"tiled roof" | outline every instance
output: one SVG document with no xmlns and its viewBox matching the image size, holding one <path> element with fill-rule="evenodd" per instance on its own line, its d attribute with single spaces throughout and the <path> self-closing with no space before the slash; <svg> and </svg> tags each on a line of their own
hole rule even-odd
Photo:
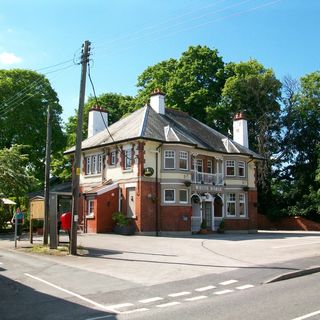
<svg viewBox="0 0 320 320">
<path fill-rule="evenodd" d="M 166 109 L 165 115 L 156 113 L 150 106 L 145 106 L 126 117 L 111 125 L 103 131 L 87 139 L 82 142 L 82 149 L 85 150 L 99 147 L 121 142 L 128 140 L 141 139 L 153 140 L 161 142 L 177 143 L 193 145 L 199 148 L 221 153 L 244 154 L 252 156 L 261 159 L 260 155 L 244 147 L 230 139 L 185 113 L 181 111 L 170 109 Z M 73 153 L 75 149 L 74 146 L 64 153 Z"/>
</svg>

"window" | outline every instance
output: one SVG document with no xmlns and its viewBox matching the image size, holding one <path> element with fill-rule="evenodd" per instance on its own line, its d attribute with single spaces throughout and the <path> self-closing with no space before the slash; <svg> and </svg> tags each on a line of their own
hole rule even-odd
<svg viewBox="0 0 320 320">
<path fill-rule="evenodd" d="M 110 165 L 116 165 L 116 151 L 112 151 L 110 154 Z"/>
<path fill-rule="evenodd" d="M 197 159 L 196 162 L 196 170 L 199 172 L 203 172 L 203 160 L 201 159 Z"/>
<path fill-rule="evenodd" d="M 165 190 L 164 191 L 164 202 L 167 203 L 175 203 L 175 190 L 173 189 L 167 189 Z"/>
<path fill-rule="evenodd" d="M 87 217 L 94 217 L 94 200 L 88 200 L 88 206 Z"/>
<path fill-rule="evenodd" d="M 239 215 L 243 217 L 244 216 L 246 216 L 246 207 L 245 194 L 241 194 L 243 193 L 239 194 Z"/>
<path fill-rule="evenodd" d="M 98 156 L 98 162 L 97 173 L 101 173 L 103 164 L 103 156 L 104 155 L 100 154 Z"/>
<path fill-rule="evenodd" d="M 236 197 L 234 193 L 230 194 L 227 194 L 227 215 L 230 216 L 235 216 L 236 214 Z"/>
<path fill-rule="evenodd" d="M 179 154 L 179 168 L 183 170 L 188 170 L 188 153 L 184 151 L 180 151 Z"/>
<path fill-rule="evenodd" d="M 226 163 L 226 175 L 229 176 L 235 176 L 235 161 L 233 160 L 227 160 Z"/>
<path fill-rule="evenodd" d="M 245 162 L 243 161 L 239 161 L 238 164 L 238 176 L 241 177 L 245 177 Z"/>
<path fill-rule="evenodd" d="M 132 154 L 131 149 L 128 149 L 124 151 L 125 161 L 125 170 L 131 169 L 132 163 Z"/>
<path fill-rule="evenodd" d="M 188 203 L 188 190 L 186 189 L 180 189 L 179 192 L 179 202 L 182 203 Z"/>
<path fill-rule="evenodd" d="M 207 163 L 207 165 L 208 173 L 212 174 L 213 172 L 212 160 L 208 160 Z"/>
<path fill-rule="evenodd" d="M 91 157 L 87 157 L 85 158 L 86 160 L 86 172 L 87 176 L 89 174 L 91 174 Z"/>
<path fill-rule="evenodd" d="M 101 173 L 102 169 L 103 161 L 103 155 L 101 154 L 95 154 L 97 155 L 93 155 L 86 157 L 85 156 L 86 166 L 86 170 L 85 174 L 88 175 L 96 174 Z"/>
<path fill-rule="evenodd" d="M 171 150 L 165 150 L 164 153 L 164 168 L 167 169 L 174 169 L 175 167 L 175 151 Z"/>
</svg>

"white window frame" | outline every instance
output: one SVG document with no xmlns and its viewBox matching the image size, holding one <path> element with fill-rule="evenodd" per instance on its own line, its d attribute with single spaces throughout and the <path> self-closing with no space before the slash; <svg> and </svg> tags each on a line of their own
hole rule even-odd
<svg viewBox="0 0 320 320">
<path fill-rule="evenodd" d="M 175 168 L 175 150 L 164 150 L 164 169 L 174 170 Z M 168 159 L 173 159 L 173 167 L 167 167 L 167 163 L 166 160 Z"/>
<path fill-rule="evenodd" d="M 91 173 L 91 156 L 87 156 L 89 157 L 85 157 L 86 165 L 86 170 L 85 174 L 88 175 L 92 174 Z"/>
<path fill-rule="evenodd" d="M 213 174 L 213 161 L 212 160 L 208 160 L 207 163 L 207 169 L 209 174 Z M 210 171 L 209 169 L 210 167 Z"/>
<path fill-rule="evenodd" d="M 243 161 L 238 161 L 238 176 L 241 177 L 245 177 L 246 175 L 246 169 L 245 162 Z M 243 169 L 243 175 L 240 175 L 240 169 Z"/>
<path fill-rule="evenodd" d="M 115 166 L 116 164 L 116 154 L 117 154 L 115 150 L 113 151 L 111 151 L 110 154 L 110 164 L 111 166 Z"/>
<path fill-rule="evenodd" d="M 130 149 L 125 149 L 124 152 L 124 169 L 126 170 L 130 170 L 132 167 L 132 150 Z"/>
<path fill-rule="evenodd" d="M 180 151 L 179 154 L 179 169 L 182 170 L 188 170 L 188 152 L 184 151 Z M 185 168 L 183 167 L 181 167 L 181 161 L 185 162 Z"/>
<path fill-rule="evenodd" d="M 236 207 L 236 194 L 234 193 L 229 193 L 227 194 L 226 209 L 226 215 L 229 217 L 236 217 L 237 212 Z M 234 214 L 230 214 L 229 209 L 228 211 L 229 207 L 229 204 L 233 204 L 234 206 Z M 232 195 L 232 200 L 231 198 Z"/>
<path fill-rule="evenodd" d="M 102 172 L 103 162 L 103 154 L 98 154 L 98 158 L 97 169 L 97 173 L 101 173 Z"/>
<path fill-rule="evenodd" d="M 236 171 L 235 160 L 226 160 L 226 176 L 230 177 L 234 177 L 236 175 Z M 228 174 L 228 168 L 233 168 L 233 174 Z"/>
<path fill-rule="evenodd" d="M 176 201 L 176 190 L 174 189 L 164 189 L 164 203 L 175 203 Z M 173 200 L 166 200 L 166 192 L 168 192 L 169 191 L 173 191 Z"/>
<path fill-rule="evenodd" d="M 87 203 L 87 213 L 86 217 L 89 218 L 93 218 L 94 216 L 94 200 L 90 199 L 92 200 L 88 200 Z"/>
<path fill-rule="evenodd" d="M 203 172 L 203 159 L 196 159 L 196 171 L 199 172 Z M 201 171 L 198 170 L 198 167 L 201 166 Z"/>
<path fill-rule="evenodd" d="M 179 189 L 179 203 L 187 204 L 188 202 L 188 189 Z M 185 192 L 186 194 L 186 200 L 181 200 L 181 192 Z"/>
<path fill-rule="evenodd" d="M 247 216 L 246 199 L 246 195 L 244 193 L 240 193 L 238 196 L 239 200 L 239 216 L 241 217 L 245 217 Z M 243 206 L 243 214 L 240 213 L 240 207 L 241 203 Z"/>
</svg>

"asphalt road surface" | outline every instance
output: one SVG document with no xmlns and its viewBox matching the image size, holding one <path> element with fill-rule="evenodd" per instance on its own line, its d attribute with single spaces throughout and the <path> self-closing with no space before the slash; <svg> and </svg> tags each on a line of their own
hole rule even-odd
<svg viewBox="0 0 320 320">
<path fill-rule="evenodd" d="M 207 263 L 202 267 L 197 259 L 197 264 L 174 262 L 173 266 L 177 273 L 183 273 L 185 268 L 193 268 L 198 271 L 195 277 L 183 277 L 177 275 L 176 281 L 172 275 L 171 262 L 167 270 L 164 262 L 162 279 L 168 271 L 168 281 L 148 280 L 148 284 L 143 283 L 141 279 L 143 272 L 150 273 L 149 269 L 155 262 L 160 266 L 158 259 L 166 260 L 174 258 L 157 256 L 149 261 L 132 259 L 128 256 L 122 259 L 120 253 L 97 258 L 67 257 L 51 257 L 28 254 L 10 249 L 0 248 L 0 320 L 15 319 L 31 320 L 38 319 L 76 319 L 87 320 L 110 319 L 210 319 L 287 320 L 320 319 L 320 297 L 319 288 L 320 272 L 284 281 L 265 284 L 267 280 L 288 272 L 295 272 L 306 267 L 320 265 L 319 254 L 315 253 L 320 244 L 316 238 L 308 239 L 302 241 L 285 239 L 285 243 L 273 244 L 275 249 L 280 245 L 282 250 L 295 250 L 291 255 L 296 259 L 266 263 L 253 263 L 240 263 L 238 257 L 231 269 L 228 265 L 221 271 L 222 266 L 219 262 L 219 272 L 215 272 L 217 265 Z M 109 268 L 111 263 L 127 268 L 132 277 L 118 277 L 120 270 L 102 272 L 104 267 Z M 226 262 L 230 260 L 232 248 L 240 248 L 241 243 L 227 240 L 224 245 L 224 254 L 229 253 Z M 242 241 L 242 249 L 265 243 L 265 239 L 251 240 L 250 245 Z M 138 277 L 134 278 L 131 268 L 133 264 L 141 268 Z M 131 247 L 129 255 L 140 253 L 137 247 L 134 251 Z M 309 255 L 307 256 L 302 244 L 308 244 Z M 253 253 L 248 252 L 247 257 L 252 259 Z M 239 257 L 240 251 L 232 256 Z M 145 240 L 141 236 L 137 241 Z M 205 272 L 201 276 L 201 267 Z M 188 250 L 189 246 L 179 251 Z M 208 272 L 208 265 L 213 271 Z M 216 255 L 212 254 L 213 262 Z M 299 259 L 299 249 L 302 255 Z M 217 250 L 212 246 L 211 251 Z M 153 252 L 159 252 L 159 248 Z M 241 257 L 245 257 L 244 251 Z"/>
</svg>

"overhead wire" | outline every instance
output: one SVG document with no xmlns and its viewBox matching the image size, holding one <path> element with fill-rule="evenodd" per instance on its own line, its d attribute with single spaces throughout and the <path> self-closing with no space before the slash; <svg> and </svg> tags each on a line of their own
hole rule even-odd
<svg viewBox="0 0 320 320">
<path fill-rule="evenodd" d="M 150 41 L 156 41 L 160 39 L 165 38 L 172 35 L 197 28 L 199 25 L 195 25 L 191 27 L 186 27 L 179 29 L 181 30 L 176 30 L 166 35 L 163 35 L 165 31 L 170 30 L 174 28 L 197 20 L 202 19 L 210 15 L 214 15 L 245 4 L 256 0 L 244 0 L 239 2 L 228 5 L 213 11 L 209 11 L 203 14 L 196 16 L 190 18 L 170 25 L 169 26 L 166 22 L 165 26 L 154 31 L 141 33 L 141 31 L 135 32 L 127 36 L 131 38 L 125 43 L 135 42 L 142 39 L 146 39 L 151 36 L 156 35 Z M 121 39 L 117 44 L 116 39 L 113 43 L 112 48 L 110 45 L 110 49 L 114 50 L 114 45 L 122 45 Z M 219 18 L 213 20 L 207 21 L 207 24 L 212 23 L 219 20 Z M 132 37 L 132 34 L 139 34 L 140 32 L 141 36 Z M 97 51 L 101 50 L 99 46 L 95 46 L 96 50 Z M 126 51 L 125 47 L 121 52 Z M 134 46 L 130 46 L 130 48 Z M 276 0 L 279 1 L 281 0 Z M 103 55 L 98 55 L 101 56 Z"/>
<path fill-rule="evenodd" d="M 19 105 L 23 104 L 24 103 L 39 93 L 38 91 L 33 92 L 35 93 L 30 94 L 30 90 L 31 91 L 37 87 L 37 85 L 43 81 L 43 80 L 42 76 L 40 78 L 34 81 L 28 86 L 27 86 L 23 89 L 21 91 L 17 92 L 15 96 L 2 103 L 2 105 L 0 105 L 0 116 L 2 117 L 6 115 L 12 111 Z M 44 74 L 45 75 L 63 71 L 64 70 L 72 68 L 70 67 L 75 67 L 75 65 L 73 64 L 68 66 L 51 71 Z M 50 80 L 49 81 L 54 79 L 61 75 L 59 74 L 48 80 Z"/>
<path fill-rule="evenodd" d="M 88 76 L 92 89 L 94 97 L 97 106 L 98 108 L 100 104 L 97 97 L 95 88 L 91 75 L 90 59 L 87 63 L 88 67 Z M 113 143 L 115 143 L 116 142 L 114 138 L 109 129 L 108 125 L 107 125 L 103 116 L 101 110 L 99 110 L 100 115 L 102 119 L 104 126 L 108 133 Z M 130 160 L 130 162 L 132 162 L 134 158 L 134 156 L 129 157 L 124 153 L 121 152 L 123 152 L 124 151 L 120 149 L 118 145 L 115 145 L 115 147 L 118 152 L 123 154 L 124 158 Z"/>
</svg>

